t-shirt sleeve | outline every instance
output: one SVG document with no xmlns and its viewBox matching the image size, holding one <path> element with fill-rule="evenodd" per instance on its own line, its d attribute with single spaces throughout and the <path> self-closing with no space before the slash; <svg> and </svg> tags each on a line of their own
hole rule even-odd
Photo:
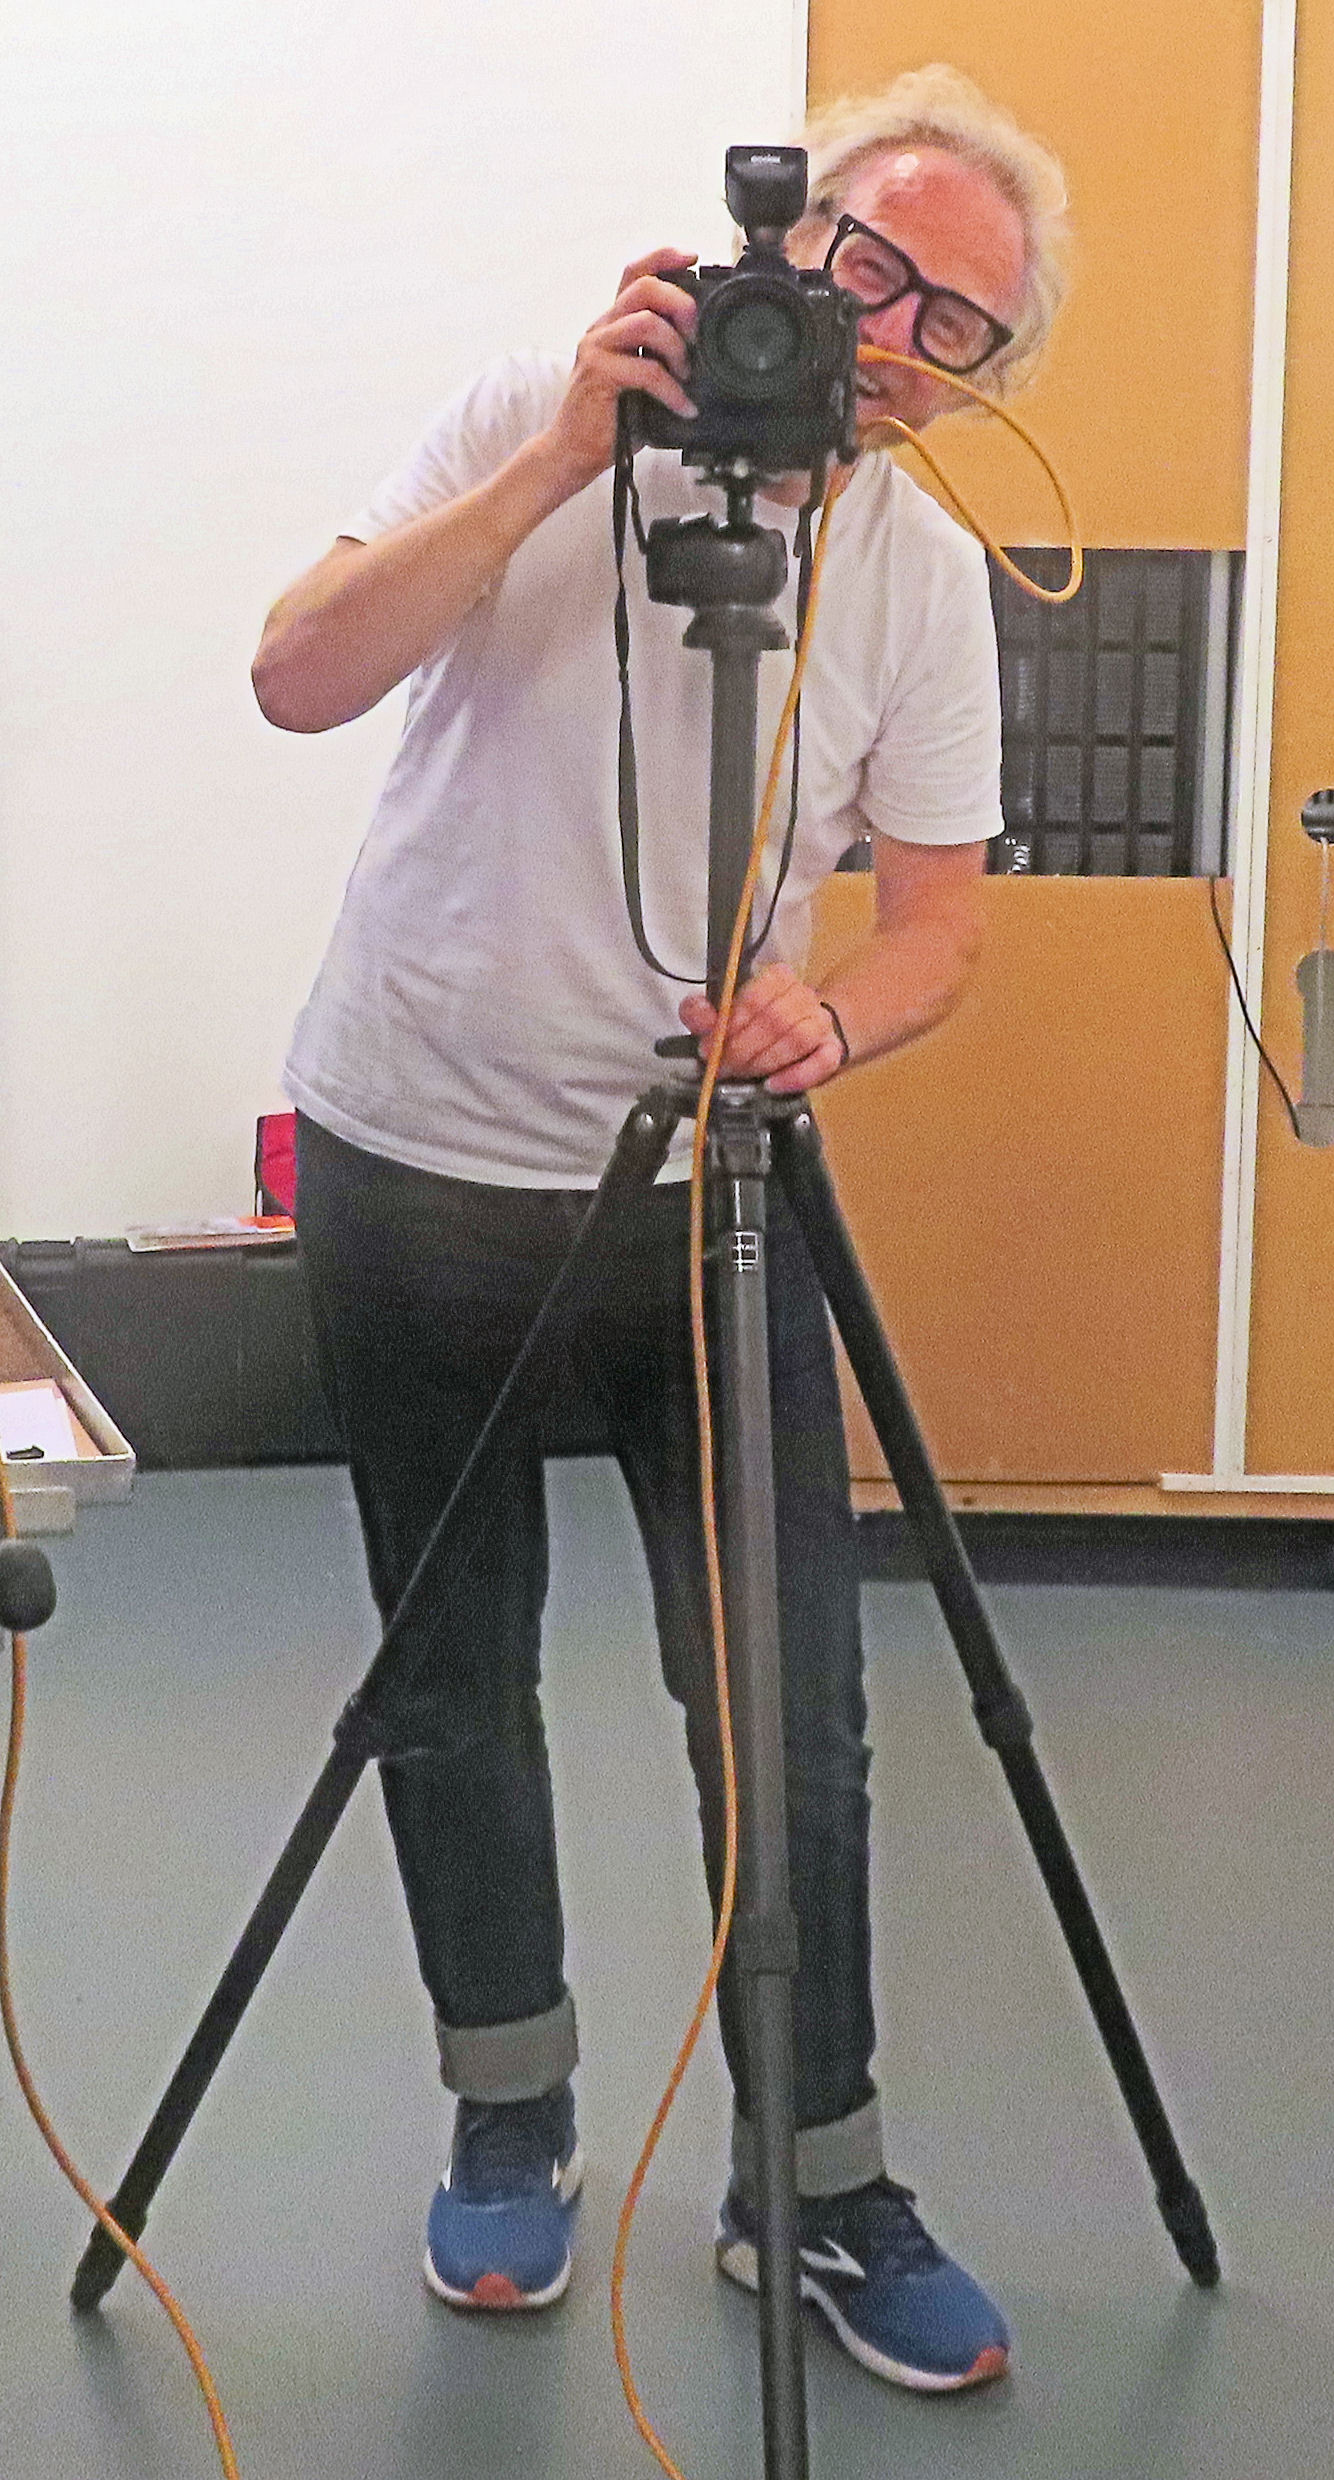
<svg viewBox="0 0 1334 2480">
<path fill-rule="evenodd" d="M 874 829 L 906 842 L 948 844 L 981 841 L 1003 831 L 1000 797 L 1001 727 L 998 657 L 985 558 L 980 546 L 951 525 L 951 534 L 939 546 L 933 574 L 916 602 L 888 682 L 879 733 L 865 765 L 860 804 Z"/>
<path fill-rule="evenodd" d="M 568 372 L 560 363 L 539 355 L 515 355 L 495 363 L 440 409 L 404 463 L 381 482 L 367 503 L 338 528 L 339 535 L 365 542 L 481 484 L 549 421 L 567 384 Z"/>
</svg>

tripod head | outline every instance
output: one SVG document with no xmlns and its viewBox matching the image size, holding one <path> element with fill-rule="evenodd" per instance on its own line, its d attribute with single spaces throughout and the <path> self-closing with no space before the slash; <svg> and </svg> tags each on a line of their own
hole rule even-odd
<svg viewBox="0 0 1334 2480">
<path fill-rule="evenodd" d="M 648 599 L 662 604 L 688 606 L 700 611 L 731 605 L 750 610 L 771 604 L 783 590 L 787 575 L 787 546 L 781 531 L 757 526 L 752 515 L 756 476 L 748 469 L 719 476 L 728 495 L 725 521 L 708 512 L 692 518 L 654 520 L 648 529 L 646 562 Z M 778 647 L 787 642 L 784 630 L 762 641 Z"/>
</svg>

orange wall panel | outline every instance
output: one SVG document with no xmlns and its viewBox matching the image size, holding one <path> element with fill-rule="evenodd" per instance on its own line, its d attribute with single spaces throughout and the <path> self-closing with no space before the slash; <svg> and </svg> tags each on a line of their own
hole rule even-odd
<svg viewBox="0 0 1334 2480">
<path fill-rule="evenodd" d="M 1209 1468 L 1212 1446 L 1226 977 L 1202 882 L 996 878 L 986 881 L 987 936 L 971 987 L 956 1015 L 924 1042 L 835 1084 L 820 1100 L 819 1119 L 842 1204 L 942 1475 L 957 1480 L 1120 1483 Z M 866 879 L 834 879 L 821 898 L 816 974 L 860 934 L 871 914 Z M 852 1424 L 856 1474 L 866 1479 L 881 1469 L 864 1424 Z"/>
<path fill-rule="evenodd" d="M 1218 981 L 1191 887 L 997 885 L 991 895 L 999 939 L 961 1016 L 917 1054 L 829 1097 L 830 1141 L 946 1471 L 1124 1479 L 1131 1470 L 1204 1469 L 1209 1457 L 1222 1071 Z M 1067 163 L 1076 236 L 1073 288 L 1040 383 L 1019 403 L 1069 481 L 1087 540 L 1100 545 L 1230 547 L 1244 540 L 1261 0 L 1214 0 L 1206 14 L 1173 0 L 1127 0 L 1113 13 L 985 0 L 905 0 L 890 14 L 856 0 L 812 0 L 810 60 L 812 100 L 864 89 L 926 59 L 951 59 L 1048 140 Z M 1334 780 L 1334 284 L 1334 194 L 1327 149 L 1334 118 L 1334 10 L 1299 7 L 1290 311 L 1264 996 L 1266 1041 L 1295 1091 L 1300 1077 L 1301 1011 L 1293 973 L 1319 934 L 1321 858 L 1299 827 L 1303 799 Z M 1256 1473 L 1334 1473 L 1334 1151 L 1299 1146 L 1267 1078 L 1261 1083 L 1247 1463 Z M 1003 540 L 1052 540 L 1056 530 L 1044 484 L 1000 433 L 970 419 L 939 426 L 932 440 Z M 1066 937 L 1084 905 L 1110 908 L 1087 921 L 1102 996 L 1073 975 Z M 1119 1020 L 1128 1030 L 1130 1064 L 1122 1088 L 1104 1087 L 1095 1061 Z M 1142 1249 L 1151 1274 L 1146 1318 L 1115 1278 Z M 1175 1061 L 1176 1153 L 1167 1088 L 1144 1046 L 1153 1027 Z M 1123 894 L 1140 909 L 1122 952 L 1105 936 Z M 1121 1306 L 1109 1324 L 1081 1267 L 1099 1265 Z M 1179 1219 L 1174 1235 L 1137 1192 L 1150 1185 Z M 1035 903 L 1070 907 L 1034 941 Z M 1063 1066 L 1052 1014 L 1075 1036 Z M 866 1188 L 873 1164 L 885 1164 L 879 1200 Z M 1045 1298 L 1029 1281 L 1035 1263 L 1047 1267 Z M 996 1407 L 991 1427 L 968 1404 Z"/>
<path fill-rule="evenodd" d="M 809 85 L 813 103 L 880 85 L 902 68 L 945 59 L 973 77 L 1061 155 L 1069 179 L 1076 239 L 1073 286 L 1040 381 L 1016 404 L 1062 469 L 1087 541 L 1102 546 L 1229 548 L 1244 541 L 1261 0 L 1210 0 L 1207 12 L 1178 0 L 1121 0 L 1116 9 L 1073 9 L 1066 0 L 901 0 L 889 11 L 864 0 L 811 0 Z M 1041 473 L 998 427 L 970 417 L 936 427 L 931 440 L 1003 542 L 1058 539 L 1061 522 Z"/>
</svg>

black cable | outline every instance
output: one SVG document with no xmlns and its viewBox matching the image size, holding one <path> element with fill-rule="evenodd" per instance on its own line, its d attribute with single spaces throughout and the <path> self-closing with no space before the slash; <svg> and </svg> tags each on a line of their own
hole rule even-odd
<svg viewBox="0 0 1334 2480">
<path fill-rule="evenodd" d="M 1251 1016 L 1232 952 L 1218 911 L 1217 896 L 1218 879 L 1211 875 L 1208 882 L 1212 917 L 1241 1009 L 1246 1028 L 1283 1101 L 1295 1136 L 1301 1141 L 1301 1131 L 1296 1109 L 1286 1085 L 1266 1050 Z"/>
</svg>

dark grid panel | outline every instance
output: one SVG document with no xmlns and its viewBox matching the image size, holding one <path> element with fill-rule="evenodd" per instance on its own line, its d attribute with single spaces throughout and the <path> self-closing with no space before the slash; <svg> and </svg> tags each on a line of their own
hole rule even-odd
<svg viewBox="0 0 1334 2480">
<path fill-rule="evenodd" d="M 1000 653 L 1004 746 L 1002 796 L 1006 832 L 991 848 L 995 870 L 1074 875 L 1191 875 L 1194 864 L 1196 796 L 1209 572 L 1208 553 L 1104 550 L 1086 554 L 1084 585 L 1071 604 L 1054 607 L 1035 602 L 991 562 L 992 595 Z M 1066 552 L 1022 547 L 1012 555 L 1030 576 L 1053 587 L 1068 573 Z"/>
</svg>

